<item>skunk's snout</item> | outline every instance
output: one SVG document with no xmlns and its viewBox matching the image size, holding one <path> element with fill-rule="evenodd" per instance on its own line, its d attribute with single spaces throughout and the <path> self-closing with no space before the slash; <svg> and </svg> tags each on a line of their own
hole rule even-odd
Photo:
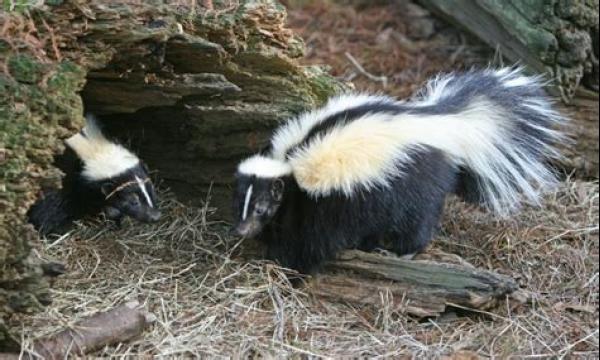
<svg viewBox="0 0 600 360">
<path fill-rule="evenodd" d="M 234 235 L 245 238 L 253 238 L 259 234 L 262 228 L 260 222 L 250 219 L 252 220 L 243 221 L 238 224 L 232 231 Z"/>
<path fill-rule="evenodd" d="M 148 214 L 148 222 L 158 222 L 160 219 L 162 215 L 161 211 L 156 209 L 151 209 Z"/>
<path fill-rule="evenodd" d="M 240 237 L 249 237 L 249 236 L 251 232 L 251 224 L 247 222 L 241 222 L 232 230 L 233 234 Z"/>
<path fill-rule="evenodd" d="M 232 236 L 245 237 L 245 235 L 247 231 L 245 225 L 244 227 L 242 223 L 240 223 L 231 229 L 231 234 Z"/>
<path fill-rule="evenodd" d="M 145 223 L 154 223 L 158 222 L 161 218 L 162 214 L 160 210 L 153 208 L 136 209 L 135 211 L 126 211 L 122 214 L 130 217 L 135 220 Z"/>
</svg>

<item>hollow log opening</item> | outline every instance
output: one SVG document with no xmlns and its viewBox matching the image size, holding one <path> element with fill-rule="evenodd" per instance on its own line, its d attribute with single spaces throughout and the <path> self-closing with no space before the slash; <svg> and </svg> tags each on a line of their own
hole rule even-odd
<svg viewBox="0 0 600 360">
<path fill-rule="evenodd" d="M 244 23 L 247 27 L 242 35 L 227 31 L 199 35 L 177 34 L 170 36 L 166 41 L 149 39 L 117 53 L 107 67 L 89 72 L 82 94 L 85 110 L 98 116 L 108 134 L 119 139 L 128 145 L 157 173 L 162 183 L 175 192 L 178 198 L 188 204 L 199 205 L 210 197 L 211 204 L 218 208 L 221 216 L 229 213 L 229 188 L 237 163 L 242 157 L 259 150 L 266 142 L 270 130 L 280 121 L 310 107 L 316 106 L 342 86 L 318 68 L 302 67 L 293 60 L 302 54 L 302 43 L 283 27 L 285 13 L 282 7 L 264 5 L 242 15 L 253 16 L 255 23 Z M 249 36 L 268 26 L 275 27 L 278 32 L 264 33 L 254 38 Z M 166 22 L 154 22 L 153 30 L 167 26 Z"/>
</svg>

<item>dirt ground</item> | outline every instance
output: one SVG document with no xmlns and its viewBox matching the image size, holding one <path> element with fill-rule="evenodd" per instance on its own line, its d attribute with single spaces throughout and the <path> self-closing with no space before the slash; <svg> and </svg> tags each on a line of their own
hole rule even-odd
<svg viewBox="0 0 600 360">
<path fill-rule="evenodd" d="M 378 306 L 358 308 L 345 304 L 327 302 L 289 284 L 281 269 L 262 261 L 241 261 L 236 255 L 244 244 L 225 235 L 226 224 L 216 220 L 208 198 L 205 208 L 189 208 L 179 203 L 167 192 L 163 193 L 164 220 L 154 226 L 126 223 L 122 229 L 109 228 L 99 221 L 82 223 L 66 236 L 42 243 L 36 251 L 40 258 L 67 263 L 68 273 L 56 281 L 52 291 L 55 302 L 43 312 L 30 317 L 13 319 L 13 325 L 20 327 L 25 347 L 35 338 L 72 325 L 75 320 L 135 298 L 141 300 L 159 320 L 142 338 L 100 351 L 96 356 L 127 357 L 139 356 L 188 357 L 267 357 L 330 358 L 362 356 L 368 357 L 474 359 L 480 357 L 557 358 L 599 358 L 598 308 L 599 268 L 598 183 L 568 179 L 538 207 L 526 205 L 521 213 L 508 221 L 450 200 L 441 231 L 433 246 L 459 255 L 476 266 L 514 277 L 522 288 L 531 293 L 531 302 L 515 307 L 508 304 L 486 312 L 453 311 L 439 318 L 417 319 L 407 317 L 384 296 Z M 434 19 L 424 10 L 407 2 L 395 7 L 380 5 L 364 9 L 318 4 L 291 10 L 291 24 L 308 43 L 307 63 L 328 63 L 335 75 L 353 82 L 359 90 L 382 91 L 403 97 L 412 94 L 426 78 L 437 72 L 494 62 L 493 54 L 456 30 Z"/>
</svg>

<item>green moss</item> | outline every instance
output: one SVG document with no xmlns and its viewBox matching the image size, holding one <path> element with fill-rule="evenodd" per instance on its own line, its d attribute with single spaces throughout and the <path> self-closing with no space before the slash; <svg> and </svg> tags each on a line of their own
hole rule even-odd
<svg viewBox="0 0 600 360">
<path fill-rule="evenodd" d="M 0 229 L 0 263 L 5 264 L 0 270 L 0 318 L 6 316 L 5 311 L 29 312 L 40 308 L 42 303 L 48 302 L 48 285 L 41 276 L 39 267 L 30 258 L 30 243 L 37 237 L 32 228 L 24 223 L 25 213 L 34 199 L 42 184 L 57 186 L 60 179 L 52 167 L 53 157 L 62 147 L 61 138 L 76 129 L 81 123 L 82 102 L 78 94 L 85 80 L 85 73 L 80 67 L 68 62 L 57 64 L 49 62 L 41 63 L 26 54 L 9 58 L 8 62 L 10 75 L 0 74 L 0 149 L 4 154 L 0 168 Z M 0 340 L 0 347 L 6 345 L 6 338 Z"/>
<path fill-rule="evenodd" d="M 32 84 L 37 83 L 41 78 L 44 73 L 45 66 L 34 60 L 34 58 L 28 55 L 17 55 L 9 58 L 8 63 L 8 68 L 10 73 L 17 81 L 25 83 Z"/>
<path fill-rule="evenodd" d="M 2 0 L 2 6 L 5 11 L 11 12 L 15 12 L 24 13 L 33 8 L 39 6 L 39 2 L 34 0 Z"/>
<path fill-rule="evenodd" d="M 85 71 L 79 66 L 69 61 L 65 61 L 58 65 L 57 71 L 48 79 L 47 86 L 48 90 L 60 93 L 67 96 L 80 89 L 85 78 Z"/>
<path fill-rule="evenodd" d="M 308 81 L 313 93 L 316 95 L 317 105 L 321 105 L 327 101 L 331 96 L 348 90 L 346 85 L 341 83 L 330 75 L 326 70 L 326 69 L 320 66 L 310 66 L 305 68 L 305 71 L 308 77 Z"/>
</svg>

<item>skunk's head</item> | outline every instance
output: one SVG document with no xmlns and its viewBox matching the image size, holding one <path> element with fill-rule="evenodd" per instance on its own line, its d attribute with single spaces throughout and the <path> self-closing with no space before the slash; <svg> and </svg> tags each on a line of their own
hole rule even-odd
<svg viewBox="0 0 600 360">
<path fill-rule="evenodd" d="M 124 216 L 128 216 L 136 220 L 144 222 L 154 222 L 160 219 L 161 214 L 157 207 L 156 193 L 148 175 L 148 170 L 138 157 L 121 145 L 110 141 L 104 137 L 93 119 L 88 116 L 86 126 L 82 132 L 73 136 L 66 141 L 67 145 L 73 149 L 83 164 L 80 176 L 94 188 L 99 189 L 104 199 L 103 206 L 106 216 L 113 220 L 121 220 Z"/>
<path fill-rule="evenodd" d="M 100 189 L 105 198 L 104 209 L 105 214 L 109 219 L 118 221 L 126 215 L 136 220 L 147 223 L 159 221 L 161 214 L 157 207 L 157 200 L 156 193 L 145 166 L 141 163 L 120 175 L 100 182 Z"/>
<path fill-rule="evenodd" d="M 250 238 L 257 236 L 272 220 L 282 204 L 286 190 L 286 184 L 292 173 L 291 168 L 287 163 L 261 156 L 256 156 L 242 162 L 238 167 L 234 197 L 233 211 L 236 223 L 234 230 L 239 236 Z"/>
</svg>

